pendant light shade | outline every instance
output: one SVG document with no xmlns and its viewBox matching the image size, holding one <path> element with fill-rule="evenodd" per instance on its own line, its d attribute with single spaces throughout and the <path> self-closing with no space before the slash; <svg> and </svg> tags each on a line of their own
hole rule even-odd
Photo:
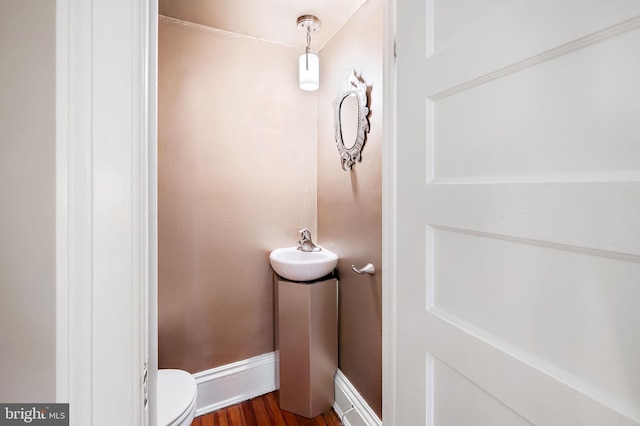
<svg viewBox="0 0 640 426">
<path fill-rule="evenodd" d="M 312 15 L 303 15 L 298 18 L 297 23 L 297 28 L 306 32 L 306 46 L 305 53 L 300 56 L 299 61 L 299 85 L 302 90 L 311 91 L 319 89 L 319 60 L 318 55 L 310 52 L 311 38 L 311 33 L 320 30 L 320 20 L 316 17 Z"/>
<path fill-rule="evenodd" d="M 303 53 L 299 59 L 299 85 L 302 90 L 311 91 L 317 90 L 319 87 L 319 59 L 317 55 L 313 53 Z"/>
</svg>

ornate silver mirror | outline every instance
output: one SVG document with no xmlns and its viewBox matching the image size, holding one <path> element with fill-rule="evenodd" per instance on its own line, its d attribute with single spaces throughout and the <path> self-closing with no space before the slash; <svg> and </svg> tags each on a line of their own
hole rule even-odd
<svg viewBox="0 0 640 426">
<path fill-rule="evenodd" d="M 368 102 L 365 83 L 357 76 L 354 70 L 349 70 L 341 81 L 338 94 L 333 103 L 334 111 L 334 122 L 336 143 L 340 156 L 343 170 L 350 171 L 353 165 L 361 160 L 361 154 L 369 128 L 368 116 L 369 110 L 367 106 Z"/>
</svg>

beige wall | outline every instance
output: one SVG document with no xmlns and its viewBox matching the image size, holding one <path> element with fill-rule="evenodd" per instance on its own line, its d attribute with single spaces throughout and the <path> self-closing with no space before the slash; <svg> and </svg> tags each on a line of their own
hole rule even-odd
<svg viewBox="0 0 640 426">
<path fill-rule="evenodd" d="M 32 0 L 3 0 L 0 4 L 0 94 L 0 210 L 0 385 L 0 402 L 49 402 L 55 400 L 56 299 L 55 294 L 55 2 Z"/>
<path fill-rule="evenodd" d="M 381 0 L 369 0 L 332 39 L 321 51 L 321 87 L 319 91 L 318 124 L 318 231 L 322 244 L 339 254 L 339 326 L 340 368 L 376 412 L 381 415 L 382 370 L 381 349 L 382 221 L 382 130 L 383 60 L 382 56 L 383 24 L 383 5 Z M 356 164 L 351 172 L 342 171 L 334 136 L 332 103 L 337 94 L 339 82 L 347 69 L 356 69 L 369 88 L 370 131 L 363 153 L 362 162 Z M 370 262 L 376 266 L 376 276 L 360 276 L 351 271 L 350 265 L 361 267 Z"/>
<path fill-rule="evenodd" d="M 159 24 L 159 143 L 158 195 L 159 233 L 159 368 L 179 368 L 196 372 L 273 351 L 273 294 L 268 254 L 273 248 L 297 244 L 299 227 L 308 227 L 316 235 L 316 93 L 303 92 L 297 88 L 297 62 L 299 50 L 161 17 Z"/>
</svg>

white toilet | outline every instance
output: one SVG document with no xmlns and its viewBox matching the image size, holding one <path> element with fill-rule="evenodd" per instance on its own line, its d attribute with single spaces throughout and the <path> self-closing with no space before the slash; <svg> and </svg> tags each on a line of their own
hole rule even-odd
<svg viewBox="0 0 640 426">
<path fill-rule="evenodd" d="M 189 426 L 194 418 L 196 410 L 197 388 L 194 377 L 186 371 L 174 369 L 159 369 L 157 383 L 157 421 L 159 426 Z"/>
</svg>

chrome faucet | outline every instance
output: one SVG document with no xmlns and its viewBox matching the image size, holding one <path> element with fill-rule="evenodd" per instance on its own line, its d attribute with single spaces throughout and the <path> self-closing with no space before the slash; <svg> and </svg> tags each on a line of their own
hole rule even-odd
<svg viewBox="0 0 640 426">
<path fill-rule="evenodd" d="M 312 241 L 311 234 L 308 229 L 303 229 L 299 231 L 301 234 L 301 238 L 299 241 L 299 245 L 296 250 L 307 252 L 316 252 L 321 250 L 321 248 L 315 245 Z"/>
</svg>

